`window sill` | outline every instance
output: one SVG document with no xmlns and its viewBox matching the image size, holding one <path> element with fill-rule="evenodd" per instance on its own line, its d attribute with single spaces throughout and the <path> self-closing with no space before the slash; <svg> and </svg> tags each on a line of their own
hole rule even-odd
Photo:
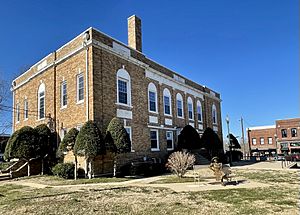
<svg viewBox="0 0 300 215">
<path fill-rule="evenodd" d="M 134 150 L 129 151 L 132 153 L 133 153 L 136 151 Z"/>
<path fill-rule="evenodd" d="M 20 122 L 21 121 L 16 121 L 16 124 L 19 124 Z"/>
<path fill-rule="evenodd" d="M 76 102 L 77 105 L 85 103 L 84 102 L 84 100 L 81 100 Z"/>
<path fill-rule="evenodd" d="M 182 119 L 184 119 L 184 117 L 177 116 L 177 118 Z"/>
<path fill-rule="evenodd" d="M 198 121 L 198 125 L 199 123 L 202 124 L 203 124 L 203 121 Z"/>
<path fill-rule="evenodd" d="M 115 103 L 116 105 L 121 106 L 127 107 L 132 109 L 134 107 L 132 106 L 127 104 L 119 103 Z"/>
<path fill-rule="evenodd" d="M 167 151 L 173 151 L 175 149 L 173 148 L 167 148 Z"/>
<path fill-rule="evenodd" d="M 28 118 L 25 118 L 24 121 L 28 121 Z"/>
<path fill-rule="evenodd" d="M 157 152 L 161 150 L 159 149 L 153 149 L 151 148 L 152 153 L 153 152 Z"/>
<path fill-rule="evenodd" d="M 173 118 L 171 117 L 173 117 L 172 114 L 164 114 L 164 116 L 169 117 Z"/>
<path fill-rule="evenodd" d="M 214 126 L 218 126 L 218 124 L 217 123 L 213 123 Z"/>
<path fill-rule="evenodd" d="M 37 119 L 37 121 L 41 121 L 45 120 L 45 116 L 44 118 Z"/>
<path fill-rule="evenodd" d="M 195 122 L 194 119 L 189 119 L 189 122 Z"/>
<path fill-rule="evenodd" d="M 159 113 L 158 112 L 150 111 L 149 109 L 149 113 L 158 115 Z"/>
<path fill-rule="evenodd" d="M 67 108 L 67 104 L 66 106 L 63 106 L 59 109 L 62 110 Z"/>
</svg>

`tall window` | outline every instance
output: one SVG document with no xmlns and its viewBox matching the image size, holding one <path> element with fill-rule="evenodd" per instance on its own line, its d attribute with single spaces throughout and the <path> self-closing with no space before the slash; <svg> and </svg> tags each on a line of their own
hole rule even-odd
<svg viewBox="0 0 300 215">
<path fill-rule="evenodd" d="M 188 97 L 188 116 L 190 120 L 193 120 L 194 119 L 193 106 L 193 101 L 191 97 Z"/>
<path fill-rule="evenodd" d="M 129 136 L 131 143 L 131 151 L 134 152 L 132 142 L 132 130 L 130 126 L 125 126 L 127 127 L 124 127 Z"/>
<path fill-rule="evenodd" d="M 283 129 L 281 130 L 282 138 L 286 138 L 287 136 L 287 129 Z"/>
<path fill-rule="evenodd" d="M 293 137 L 297 137 L 297 129 L 296 128 L 292 128 L 291 131 L 291 136 Z"/>
<path fill-rule="evenodd" d="M 61 85 L 61 107 L 66 107 L 67 105 L 67 82 L 65 81 L 63 81 Z"/>
<path fill-rule="evenodd" d="M 24 120 L 28 119 L 28 103 L 27 99 L 25 99 L 24 104 Z"/>
<path fill-rule="evenodd" d="M 82 102 L 84 99 L 84 80 L 83 75 L 82 73 L 78 75 L 77 78 L 77 102 Z"/>
<path fill-rule="evenodd" d="M 172 115 L 171 104 L 171 95 L 169 90 L 165 88 L 163 92 L 163 96 L 164 108 L 164 114 L 167 115 Z"/>
<path fill-rule="evenodd" d="M 156 86 L 152 83 L 151 82 L 148 86 L 148 94 L 149 110 L 151 112 L 158 112 L 157 109 L 157 93 Z"/>
<path fill-rule="evenodd" d="M 270 144 L 271 146 L 272 142 L 272 137 L 268 137 L 268 144 Z"/>
<path fill-rule="evenodd" d="M 159 147 L 158 136 L 158 130 L 150 130 L 150 135 L 151 147 L 151 151 L 159 151 Z"/>
<path fill-rule="evenodd" d="M 183 101 L 182 97 L 180 93 L 177 93 L 176 97 L 177 109 L 177 115 L 179 118 L 183 118 Z"/>
<path fill-rule="evenodd" d="M 260 139 L 260 144 L 263 145 L 264 143 L 264 138 L 262 136 Z"/>
<path fill-rule="evenodd" d="M 167 146 L 167 150 L 173 150 L 174 149 L 173 138 L 173 132 L 171 131 L 167 131 L 166 134 Z"/>
<path fill-rule="evenodd" d="M 252 138 L 252 145 L 256 145 L 257 143 L 256 142 L 256 138 Z"/>
<path fill-rule="evenodd" d="M 201 102 L 199 101 L 197 101 L 197 114 L 198 122 L 202 122 L 202 109 Z"/>
<path fill-rule="evenodd" d="M 42 119 L 45 118 L 45 84 L 43 83 L 39 86 L 38 93 L 38 119 Z"/>
<path fill-rule="evenodd" d="M 19 122 L 20 120 L 20 104 L 18 104 L 20 103 L 16 104 L 16 121 Z"/>
<path fill-rule="evenodd" d="M 215 104 L 213 104 L 212 109 L 212 116 L 213 124 L 217 124 L 217 112 Z"/>
<path fill-rule="evenodd" d="M 122 104 L 130 106 L 131 104 L 131 87 L 130 76 L 128 72 L 124 69 L 119 69 L 117 73 L 117 102 L 120 104 Z"/>
</svg>

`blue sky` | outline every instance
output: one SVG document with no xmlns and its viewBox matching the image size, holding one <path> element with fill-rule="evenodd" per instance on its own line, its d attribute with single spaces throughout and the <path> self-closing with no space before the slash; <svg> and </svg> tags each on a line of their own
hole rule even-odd
<svg viewBox="0 0 300 215">
<path fill-rule="evenodd" d="M 127 44 L 127 17 L 135 13 L 142 19 L 143 52 L 150 58 L 196 82 L 209 87 L 222 94 L 222 107 L 223 131 L 226 131 L 225 117 L 227 113 L 230 118 L 230 128 L 234 134 L 240 136 L 241 132 L 239 119 L 242 115 L 245 120 L 245 126 L 268 125 L 273 124 L 276 119 L 299 117 L 299 0 L 210 0 L 188 1 L 151 1 L 129 0 L 91 1 L 60 0 L 42 1 L 15 1 L 11 0 L 1 2 L 0 13 L 0 24 L 1 28 L 0 41 L 0 78 L 11 81 L 22 68 L 32 65 L 51 52 L 55 50 L 89 27 L 91 26 Z M 1 112 L 1 120 L 10 119 L 11 113 Z"/>
</svg>

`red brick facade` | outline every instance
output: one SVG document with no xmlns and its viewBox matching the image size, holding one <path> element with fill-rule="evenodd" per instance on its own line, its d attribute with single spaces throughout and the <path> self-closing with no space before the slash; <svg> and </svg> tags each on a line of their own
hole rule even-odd
<svg viewBox="0 0 300 215">
<path fill-rule="evenodd" d="M 273 155 L 277 148 L 277 153 L 283 153 L 287 154 L 294 153 L 300 153 L 300 138 L 299 134 L 300 130 L 300 118 L 296 118 L 292 119 L 276 120 L 276 125 L 270 126 L 264 126 L 248 128 L 248 139 L 250 147 L 252 154 L 256 152 L 256 154 L 268 154 L 273 152 Z M 263 144 L 260 143 L 263 138 Z"/>
</svg>

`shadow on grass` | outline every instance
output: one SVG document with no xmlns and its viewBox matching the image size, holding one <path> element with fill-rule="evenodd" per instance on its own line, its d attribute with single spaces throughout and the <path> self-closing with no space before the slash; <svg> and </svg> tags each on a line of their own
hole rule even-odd
<svg viewBox="0 0 300 215">
<path fill-rule="evenodd" d="M 233 181 L 224 182 L 225 187 L 226 186 L 229 185 L 236 186 L 240 184 L 243 184 L 247 182 L 247 180 L 231 180 Z M 222 182 L 218 181 L 214 182 L 210 182 L 207 184 L 214 185 L 222 185 Z"/>
</svg>

